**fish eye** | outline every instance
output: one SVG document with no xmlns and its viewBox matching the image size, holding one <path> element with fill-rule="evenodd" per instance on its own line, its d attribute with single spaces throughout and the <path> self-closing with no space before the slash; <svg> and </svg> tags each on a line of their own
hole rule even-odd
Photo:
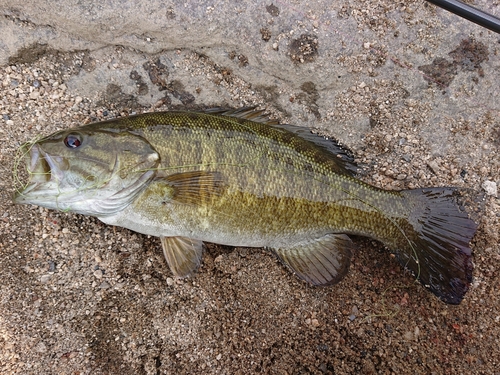
<svg viewBox="0 0 500 375">
<path fill-rule="evenodd" d="M 64 143 L 66 147 L 74 149 L 80 147 L 82 143 L 81 138 L 79 135 L 74 134 L 70 134 L 66 136 L 64 140 Z"/>
</svg>

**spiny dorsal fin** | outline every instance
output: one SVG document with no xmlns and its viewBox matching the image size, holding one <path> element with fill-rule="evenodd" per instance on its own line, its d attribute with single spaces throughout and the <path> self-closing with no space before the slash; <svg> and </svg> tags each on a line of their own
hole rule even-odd
<svg viewBox="0 0 500 375">
<path fill-rule="evenodd" d="M 170 175 L 165 177 L 161 177 L 157 180 L 162 179 L 174 189 L 172 197 L 173 200 L 180 203 L 196 204 L 198 205 L 209 200 L 214 196 L 220 196 L 225 188 L 225 185 L 223 181 L 222 174 L 218 172 L 202 171 L 193 171 L 189 172 L 183 172 Z"/>
<path fill-rule="evenodd" d="M 341 234 L 329 234 L 321 238 L 305 241 L 288 248 L 274 249 L 280 260 L 292 270 L 297 276 L 313 285 L 330 285 L 339 282 L 347 273 L 349 268 L 353 245 L 348 236 Z"/>
<path fill-rule="evenodd" d="M 214 108 L 203 111 L 208 114 L 215 115 L 226 116 L 249 120 L 256 122 L 271 125 L 275 125 L 279 123 L 274 120 L 270 120 L 267 114 L 265 114 L 265 110 L 257 110 L 255 105 L 250 107 L 245 107 L 238 109 L 230 109 Z"/>
<path fill-rule="evenodd" d="M 177 236 L 179 237 L 164 237 L 160 237 L 165 258 L 173 274 L 177 277 L 183 278 L 188 276 L 196 270 L 201 263 L 202 256 L 204 249 L 204 243 L 199 240 L 195 240 L 185 237 Z"/>
</svg>

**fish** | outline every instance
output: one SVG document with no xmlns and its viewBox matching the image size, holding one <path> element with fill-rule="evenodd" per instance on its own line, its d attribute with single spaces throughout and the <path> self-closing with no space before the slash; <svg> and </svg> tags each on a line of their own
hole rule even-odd
<svg viewBox="0 0 500 375">
<path fill-rule="evenodd" d="M 21 145 L 14 169 L 17 183 L 14 203 L 31 204 L 61 211 L 93 216 L 105 223 L 160 238 L 164 256 L 174 276 L 182 278 L 192 275 L 200 266 L 206 242 L 238 247 L 265 248 L 274 253 L 283 264 L 301 279 L 312 285 L 323 286 L 337 284 L 348 272 L 355 247 L 350 235 L 363 236 L 380 241 L 406 270 L 446 304 L 460 304 L 472 281 L 473 264 L 470 243 L 478 227 L 460 203 L 460 189 L 452 187 L 430 187 L 408 190 L 384 190 L 356 178 L 358 169 L 351 154 L 336 142 L 313 133 L 307 128 L 270 121 L 264 113 L 251 107 L 233 110 L 175 111 L 146 113 L 69 128 Z"/>
</svg>

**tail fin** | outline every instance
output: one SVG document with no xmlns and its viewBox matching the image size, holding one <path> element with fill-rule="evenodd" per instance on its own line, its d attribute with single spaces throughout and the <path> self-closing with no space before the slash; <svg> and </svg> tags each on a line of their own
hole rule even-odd
<svg viewBox="0 0 500 375">
<path fill-rule="evenodd" d="M 408 202 L 413 208 L 409 218 L 410 225 L 413 226 L 413 233 L 406 238 L 408 246 L 399 250 L 396 255 L 397 259 L 403 266 L 412 271 L 419 281 L 443 301 L 450 304 L 459 304 L 467 291 L 472 280 L 472 258 L 469 243 L 474 235 L 477 227 L 474 221 L 470 219 L 458 200 L 460 195 L 456 188 L 428 188 L 402 191 L 401 193 L 408 198 Z"/>
</svg>

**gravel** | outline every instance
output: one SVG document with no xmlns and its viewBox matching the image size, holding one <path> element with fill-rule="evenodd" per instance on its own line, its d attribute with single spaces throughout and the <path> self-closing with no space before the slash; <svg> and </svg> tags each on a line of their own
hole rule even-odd
<svg viewBox="0 0 500 375">
<path fill-rule="evenodd" d="M 270 64 L 283 65 L 284 75 L 272 78 L 246 46 L 241 50 L 218 46 L 202 51 L 187 46 L 152 54 L 119 46 L 77 51 L 36 50 L 35 57 L 0 65 L 0 167 L 4 177 L 0 182 L 0 280 L 0 372 L 30 374 L 168 374 L 309 373 L 344 374 L 361 373 L 406 374 L 453 373 L 496 374 L 500 365 L 500 246 L 500 203 L 496 189 L 500 180 L 500 129 L 498 97 L 498 36 L 462 21 L 449 30 L 452 17 L 418 0 L 405 3 L 347 2 L 323 9 L 279 2 L 262 11 L 266 18 L 254 30 Z M 56 130 L 143 111 L 220 106 L 259 105 L 280 121 L 309 127 L 350 147 L 361 168 L 359 178 L 387 190 L 449 185 L 467 188 L 478 202 L 471 214 L 480 226 L 472 244 L 475 264 L 473 285 L 460 306 L 444 305 L 405 273 L 378 242 L 355 237 L 357 248 L 348 276 L 339 284 L 328 288 L 311 288 L 291 275 L 273 256 L 261 249 L 233 248 L 209 244 L 200 271 L 193 277 L 177 281 L 166 267 L 158 239 L 105 225 L 89 217 L 12 204 L 14 156 L 21 143 Z M 333 53 L 324 49 L 326 34 L 338 23 L 345 47 Z M 288 30 L 274 27 L 282 16 L 294 21 Z M 24 31 L 35 26 L 7 17 Z M 211 23 L 217 24 L 217 13 L 205 8 Z M 289 47 L 294 39 L 298 55 L 292 60 Z M 273 82 L 265 87 L 256 84 L 254 78 Z M 319 39 L 301 36 L 316 31 Z"/>
</svg>

